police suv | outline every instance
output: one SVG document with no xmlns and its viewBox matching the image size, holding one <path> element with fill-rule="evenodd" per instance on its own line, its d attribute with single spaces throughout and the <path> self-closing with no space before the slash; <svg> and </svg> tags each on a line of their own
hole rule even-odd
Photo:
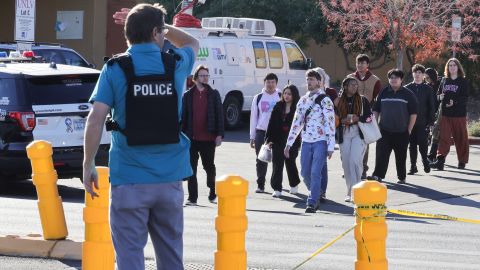
<svg viewBox="0 0 480 270">
<path fill-rule="evenodd" d="M 250 111 L 252 101 L 254 96 L 262 90 L 264 76 L 273 71 L 279 78 L 278 87 L 282 88 L 288 83 L 295 84 L 301 91 L 305 91 L 305 71 L 313 65 L 311 59 L 307 59 L 301 49 L 293 40 L 275 36 L 276 28 L 272 21 L 259 19 L 224 17 L 202 18 L 202 28 L 182 28 L 200 41 L 200 47 L 195 66 L 202 64 L 207 66 L 210 71 L 210 84 L 220 92 L 224 106 L 227 128 L 234 128 L 239 125 L 241 118 L 241 113 Z"/>
<path fill-rule="evenodd" d="M 82 169 L 84 130 L 87 116 L 92 106 L 88 101 L 98 79 L 99 71 L 94 69 L 53 63 L 35 63 L 23 62 L 28 59 L 16 59 L 0 58 L 0 175 L 12 177 L 16 175 L 25 176 L 31 174 L 31 166 L 26 154 L 26 146 L 34 140 L 45 140 L 52 143 L 54 164 L 59 176 L 80 176 Z M 97 155 L 97 165 L 106 165 L 108 161 L 108 152 L 110 141 L 110 134 L 104 131 L 102 136 L 100 148 Z"/>
</svg>

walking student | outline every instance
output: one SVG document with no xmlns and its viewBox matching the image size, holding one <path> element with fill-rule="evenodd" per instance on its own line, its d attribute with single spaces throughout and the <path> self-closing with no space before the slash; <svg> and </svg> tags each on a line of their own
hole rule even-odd
<svg viewBox="0 0 480 270">
<path fill-rule="evenodd" d="M 372 107 L 381 89 L 381 83 L 379 78 L 374 74 L 370 70 L 370 59 L 368 55 L 364 54 L 359 54 L 356 58 L 356 71 L 348 76 L 357 79 L 358 83 L 358 90 L 359 94 L 367 98 Z M 369 146 L 367 145 L 363 162 L 363 170 L 362 179 L 365 179 L 369 168 L 368 165 L 368 156 Z"/>
<path fill-rule="evenodd" d="M 295 141 L 290 149 L 290 154 L 288 158 L 285 157 L 284 151 L 296 108 L 296 106 L 300 98 L 298 88 L 294 85 L 288 85 L 283 89 L 281 100 L 274 106 L 266 133 L 265 138 L 265 142 L 271 146 L 272 150 L 272 163 L 273 167 L 271 179 L 271 186 L 274 191 L 272 194 L 273 197 L 280 197 L 282 193 L 283 169 L 285 165 L 289 182 L 291 194 L 297 194 L 300 180 L 296 164 L 296 160 L 300 146 L 301 141 L 299 136 Z"/>
<path fill-rule="evenodd" d="M 469 145 L 467 127 L 467 117 L 468 83 L 465 78 L 465 74 L 463 68 L 458 59 L 452 58 L 447 61 L 445 68 L 445 80 L 440 87 L 441 95 L 440 93 L 442 117 L 440 125 L 440 135 L 437 160 L 431 166 L 439 170 L 443 170 L 446 157 L 449 152 L 451 144 L 451 140 L 452 136 L 456 149 L 459 169 L 464 169 L 469 159 Z"/>
<path fill-rule="evenodd" d="M 441 117 L 440 102 L 438 93 L 440 86 L 440 82 L 443 80 L 440 80 L 438 74 L 436 70 L 432 68 L 427 68 L 425 71 L 425 78 L 424 76 L 425 82 L 431 87 L 434 96 L 435 104 L 435 113 L 434 122 L 431 128 L 430 141 L 431 145 L 430 150 L 428 156 L 429 163 L 435 162 L 438 148 L 439 132 Z"/>
<path fill-rule="evenodd" d="M 416 96 L 409 90 L 401 85 L 404 75 L 403 71 L 397 69 L 393 69 L 387 72 L 389 85 L 382 90 L 377 99 L 374 105 L 373 110 L 376 119 L 380 119 L 379 125 L 382 137 L 376 143 L 376 154 L 375 169 L 372 176 L 368 179 L 373 179 L 381 182 L 385 177 L 388 167 L 391 152 L 394 151 L 398 181 L 397 183 L 402 184 L 406 184 L 406 161 L 409 137 L 416 121 L 418 108 Z"/>
<path fill-rule="evenodd" d="M 124 9 L 113 16 L 120 22 L 125 22 L 124 32 L 129 46 L 126 52 L 110 59 L 104 66 L 90 100 L 94 104 L 86 123 L 84 150 L 83 179 L 85 189 L 94 199 L 97 195 L 93 187 L 98 187 L 98 176 L 95 169 L 94 158 L 98 148 L 106 117 L 111 110 L 113 120 L 109 126 L 113 128 L 109 161 L 111 189 L 110 225 L 116 256 L 117 270 L 145 270 L 144 248 L 150 235 L 155 250 L 157 270 L 183 270 L 183 195 L 182 180 L 192 174 L 189 158 L 189 140 L 180 130 L 180 122 L 182 107 L 181 97 L 186 78 L 191 72 L 199 47 L 197 39 L 178 28 L 165 24 L 165 10 L 161 5 L 139 4 L 130 10 Z M 179 49 L 174 49 L 173 54 L 161 52 L 165 37 Z M 137 91 L 144 88 L 158 89 L 158 91 Z"/>
<path fill-rule="evenodd" d="M 335 124 L 334 105 L 330 98 L 326 95 L 322 77 L 318 72 L 311 69 L 306 72 L 307 88 L 307 93 L 300 98 L 296 108 L 295 115 L 284 152 L 286 158 L 289 158 L 291 149 L 297 137 L 301 134 L 302 143 L 301 150 L 301 174 L 309 191 L 309 195 L 307 200 L 306 213 L 314 213 L 318 210 L 322 183 L 322 171 L 327 161 L 327 156 L 330 159 L 333 155 L 335 143 Z"/>
<path fill-rule="evenodd" d="M 215 157 L 215 148 L 221 145 L 224 134 L 224 125 L 223 108 L 220 95 L 218 91 L 214 89 L 208 84 L 209 80 L 209 70 L 205 65 L 200 65 L 194 70 L 193 78 L 194 86 L 184 93 L 182 100 L 182 131 L 188 136 L 191 141 L 190 152 L 190 161 L 194 175 L 188 178 L 188 197 L 186 205 L 196 205 L 198 197 L 197 168 L 199 158 L 201 158 L 202 164 L 207 176 L 207 186 L 209 190 L 208 200 L 213 204 L 216 199 L 215 187 L 216 169 L 214 161 Z"/>
<path fill-rule="evenodd" d="M 416 164 L 417 162 L 417 147 L 421 155 L 424 170 L 425 174 L 430 172 L 428 157 L 428 128 L 433 124 L 435 109 L 434 96 L 431 87 L 424 82 L 425 70 L 425 66 L 416 63 L 412 68 L 412 70 L 414 81 L 406 85 L 405 87 L 414 93 L 417 99 L 418 103 L 417 117 L 413 128 L 409 138 L 409 150 L 411 167 L 408 173 L 409 175 L 413 175 L 418 172 Z"/>
<path fill-rule="evenodd" d="M 261 147 L 265 140 L 265 135 L 273 108 L 280 99 L 281 93 L 277 88 L 278 78 L 274 73 L 268 73 L 264 79 L 264 87 L 260 93 L 253 98 L 251 107 L 250 124 L 250 146 L 255 149 L 257 157 Z M 268 163 L 262 161 L 257 158 L 256 161 L 257 187 L 256 193 L 265 193 L 265 185 Z"/>
<path fill-rule="evenodd" d="M 372 121 L 371 117 L 372 113 L 368 99 L 358 93 L 358 82 L 354 78 L 348 77 L 342 81 L 341 95 L 338 101 L 337 108 L 341 123 L 339 127 L 337 136 L 340 147 L 340 151 L 345 180 L 347 187 L 347 194 L 345 198 L 345 202 L 353 202 L 352 196 L 352 187 L 356 184 L 360 182 L 363 171 L 363 157 L 366 150 L 367 146 L 363 139 L 363 135 L 357 123 L 362 122 Z"/>
</svg>

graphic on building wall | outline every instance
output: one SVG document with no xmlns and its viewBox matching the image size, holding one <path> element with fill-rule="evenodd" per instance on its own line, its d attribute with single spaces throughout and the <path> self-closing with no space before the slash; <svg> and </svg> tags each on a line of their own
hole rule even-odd
<svg viewBox="0 0 480 270">
<path fill-rule="evenodd" d="M 83 25 L 84 11 L 57 11 L 57 20 L 55 28 L 56 34 L 56 39 L 83 39 Z"/>
</svg>

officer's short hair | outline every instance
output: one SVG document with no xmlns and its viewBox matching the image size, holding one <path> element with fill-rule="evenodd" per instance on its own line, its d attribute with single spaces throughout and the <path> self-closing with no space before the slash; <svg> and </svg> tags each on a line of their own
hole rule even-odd
<svg viewBox="0 0 480 270">
<path fill-rule="evenodd" d="M 419 64 L 415 64 L 412 68 L 412 72 L 415 73 L 417 71 L 421 71 L 421 73 L 425 73 L 425 67 L 423 65 Z"/>
<path fill-rule="evenodd" d="M 209 72 L 209 70 L 207 66 L 203 65 L 199 65 L 195 70 L 193 76 L 193 81 L 196 81 L 198 78 L 199 72 L 202 70 L 207 70 L 205 71 Z"/>
<path fill-rule="evenodd" d="M 160 30 L 164 28 L 165 22 L 165 16 L 166 12 L 165 8 L 161 5 L 157 4 L 152 5 L 150 4 L 138 4 L 130 10 L 127 16 L 124 29 L 125 37 L 129 44 L 147 43 L 152 41 L 152 30 L 156 27 Z"/>
<path fill-rule="evenodd" d="M 368 65 L 370 63 L 370 59 L 368 55 L 366 54 L 358 54 L 356 58 L 356 62 L 358 63 L 361 62 L 365 62 L 363 61 L 367 62 Z"/>
<path fill-rule="evenodd" d="M 390 79 L 391 76 L 395 76 L 398 77 L 403 80 L 404 76 L 404 72 L 402 70 L 398 69 L 392 69 L 388 71 L 387 76 Z"/>
<path fill-rule="evenodd" d="M 275 80 L 276 82 L 277 83 L 278 83 L 278 79 L 277 75 L 273 73 L 270 73 L 266 75 L 264 79 L 264 82 L 268 80 Z"/>
<path fill-rule="evenodd" d="M 309 77 L 313 77 L 320 81 L 324 81 L 322 80 L 322 76 L 318 72 L 313 69 L 309 69 L 308 71 L 307 69 L 306 75 L 307 79 Z"/>
</svg>

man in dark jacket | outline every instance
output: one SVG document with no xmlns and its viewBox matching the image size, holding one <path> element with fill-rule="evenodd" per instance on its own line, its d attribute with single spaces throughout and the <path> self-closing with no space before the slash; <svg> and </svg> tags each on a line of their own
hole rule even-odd
<svg viewBox="0 0 480 270">
<path fill-rule="evenodd" d="M 188 189 L 189 193 L 187 205 L 196 205 L 198 196 L 198 186 L 196 174 L 199 157 L 201 157 L 203 166 L 207 174 L 207 185 L 210 189 L 208 200 L 213 203 L 216 200 L 215 187 L 216 168 L 214 162 L 215 152 L 215 148 L 221 144 L 224 133 L 224 127 L 223 108 L 220 95 L 217 90 L 212 89 L 208 84 L 209 78 L 209 71 L 207 67 L 201 65 L 196 68 L 193 76 L 194 86 L 183 94 L 182 119 L 182 131 L 191 139 L 190 158 L 193 174 L 188 180 Z"/>
<path fill-rule="evenodd" d="M 428 126 L 432 125 L 434 120 L 435 104 L 433 93 L 431 87 L 426 84 L 423 80 L 425 73 L 425 68 L 423 65 L 415 64 L 412 68 L 412 70 L 414 81 L 404 86 L 416 95 L 418 103 L 417 118 L 413 129 L 410 135 L 409 140 L 410 144 L 409 148 L 411 167 L 408 174 L 412 175 L 418 172 L 416 164 L 417 158 L 417 144 L 421 155 L 425 173 L 430 173 L 429 163 L 427 158 L 428 146 L 428 140 L 427 133 Z"/>
</svg>

